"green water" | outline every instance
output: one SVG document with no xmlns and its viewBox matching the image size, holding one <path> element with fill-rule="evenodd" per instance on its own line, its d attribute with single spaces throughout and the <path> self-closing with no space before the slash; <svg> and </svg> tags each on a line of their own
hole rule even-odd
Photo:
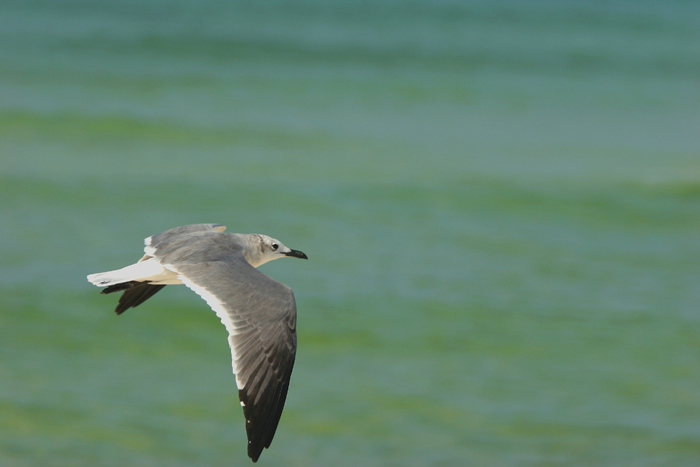
<svg viewBox="0 0 700 467">
<path fill-rule="evenodd" d="M 310 261 L 276 261 L 261 269 L 293 288 L 297 296 L 299 349 L 286 408 L 271 448 L 262 454 L 260 466 L 700 466 L 700 86 L 700 10 L 693 2 L 380 2 L 361 4 L 310 1 L 251 4 L 219 1 L 94 1 L 3 2 L 0 8 L 0 466 L 250 466 L 224 327 L 201 299 L 184 287 L 169 287 L 141 307 L 116 317 L 114 296 L 102 296 L 85 279 L 86 274 L 120 267 L 140 257 L 143 238 L 174 226 L 202 222 L 224 223 L 231 232 L 264 232 L 309 255 Z"/>
</svg>

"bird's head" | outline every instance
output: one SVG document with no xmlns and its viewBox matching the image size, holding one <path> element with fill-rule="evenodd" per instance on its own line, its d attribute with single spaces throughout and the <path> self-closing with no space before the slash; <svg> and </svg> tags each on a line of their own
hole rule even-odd
<svg viewBox="0 0 700 467">
<path fill-rule="evenodd" d="M 293 250 L 287 247 L 278 240 L 265 235 L 257 234 L 251 234 L 248 247 L 245 252 L 246 258 L 251 265 L 257 267 L 270 261 L 284 257 L 292 257 L 304 259 L 309 259 L 303 252 L 297 250 Z"/>
</svg>

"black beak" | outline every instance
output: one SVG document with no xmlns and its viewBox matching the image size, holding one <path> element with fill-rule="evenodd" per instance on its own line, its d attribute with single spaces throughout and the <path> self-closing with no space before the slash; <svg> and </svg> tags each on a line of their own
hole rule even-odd
<svg viewBox="0 0 700 467">
<path fill-rule="evenodd" d="M 290 252 L 286 253 L 285 252 L 285 256 L 293 257 L 298 258 L 304 259 L 308 259 L 307 255 L 300 251 L 296 250 L 291 250 Z"/>
</svg>

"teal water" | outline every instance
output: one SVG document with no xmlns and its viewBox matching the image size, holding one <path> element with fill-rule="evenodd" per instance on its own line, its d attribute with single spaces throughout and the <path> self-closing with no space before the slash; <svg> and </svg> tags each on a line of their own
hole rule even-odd
<svg viewBox="0 0 700 467">
<path fill-rule="evenodd" d="M 273 444 L 261 457 L 259 465 L 314 466 L 694 466 L 700 464 L 700 86 L 700 8 L 693 2 L 493 2 L 417 1 L 345 2 L 96 1 L 5 1 L 0 5 L 0 466 L 250 466 L 224 329 L 205 303 L 185 288 L 170 287 L 142 306 L 118 317 L 112 312 L 117 298 L 101 296 L 84 276 L 138 260 L 143 238 L 179 224 L 221 222 L 234 232 L 263 232 L 309 254 L 310 262 L 280 261 L 263 266 L 263 271 L 294 288 L 298 305 L 299 350 L 286 408 Z"/>
</svg>

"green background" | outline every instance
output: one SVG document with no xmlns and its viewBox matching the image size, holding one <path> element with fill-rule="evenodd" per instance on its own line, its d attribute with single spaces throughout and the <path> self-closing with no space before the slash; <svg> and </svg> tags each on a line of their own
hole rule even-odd
<svg viewBox="0 0 700 467">
<path fill-rule="evenodd" d="M 84 1 L 2 1 L 0 13 L 0 466 L 250 466 L 224 327 L 203 301 L 185 287 L 169 287 L 139 308 L 116 317 L 114 296 L 101 296 L 84 276 L 130 264 L 141 256 L 143 238 L 175 226 L 203 222 L 223 223 L 232 232 L 266 233 L 309 255 L 309 262 L 284 260 L 260 268 L 293 288 L 297 296 L 299 349 L 286 407 L 272 447 L 263 453 L 258 465 L 311 466 L 694 466 L 700 464 L 700 136 L 700 7 L 691 1 L 593 2 L 381 1 L 377 2 Z"/>
</svg>

